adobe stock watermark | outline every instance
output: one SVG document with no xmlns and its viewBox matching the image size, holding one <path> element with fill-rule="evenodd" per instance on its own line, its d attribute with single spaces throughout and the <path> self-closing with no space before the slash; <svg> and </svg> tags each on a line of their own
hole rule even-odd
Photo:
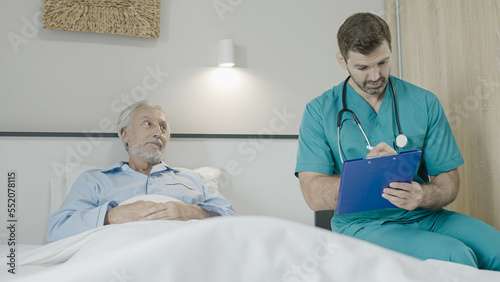
<svg viewBox="0 0 500 282">
<path fill-rule="evenodd" d="M 283 273 L 281 281 L 287 282 L 291 282 L 308 281 L 314 275 L 321 263 L 326 261 L 330 259 L 335 252 L 335 251 L 339 249 L 340 245 L 339 243 L 335 242 L 335 238 L 332 234 L 325 237 L 317 238 L 317 243 L 316 247 L 312 250 L 312 254 L 306 257 L 298 264 L 293 265 Z"/>
<path fill-rule="evenodd" d="M 256 159 L 258 153 L 266 148 L 266 144 L 272 143 L 272 135 L 283 132 L 293 119 L 295 119 L 297 115 L 288 113 L 285 105 L 281 111 L 275 108 L 272 109 L 273 115 L 269 121 L 269 127 L 266 127 L 260 130 L 257 139 L 249 138 L 238 145 L 237 150 L 239 156 L 244 156 L 247 163 L 249 163 Z M 243 169 L 239 161 L 233 159 L 227 162 L 225 169 L 230 175 L 239 175 L 243 170 Z"/>
<path fill-rule="evenodd" d="M 42 11 L 36 11 L 30 18 L 24 17 L 21 18 L 22 25 L 18 33 L 14 32 L 10 32 L 6 35 L 9 41 L 14 52 L 17 54 L 20 52 L 20 48 L 21 46 L 29 43 L 31 39 L 35 38 L 38 34 L 39 30 L 42 26 L 43 19 L 43 15 Z"/>
<path fill-rule="evenodd" d="M 115 132 L 116 130 L 115 122 L 108 118 L 104 118 L 99 121 L 99 128 L 84 132 L 85 139 L 78 142 L 74 147 L 69 145 L 65 147 L 66 154 L 64 159 L 65 165 L 57 161 L 52 162 L 52 168 L 56 176 L 60 179 L 65 174 L 67 169 L 69 172 L 81 165 L 85 157 L 87 157 L 93 152 L 94 148 L 100 145 L 103 140 L 103 132 Z M 169 73 L 160 71 L 160 65 L 156 65 L 156 67 L 147 66 L 145 70 L 147 74 L 142 79 L 140 85 L 133 87 L 129 93 L 123 93 L 117 98 L 112 101 L 110 105 L 110 111 L 113 113 L 119 113 L 128 106 L 138 101 L 146 99 L 150 92 L 158 88 L 165 78 L 169 76 Z"/>
<path fill-rule="evenodd" d="M 221 21 L 224 21 L 224 14 L 228 12 L 232 13 L 233 11 L 234 13 L 235 8 L 241 5 L 244 1 L 245 0 L 214 0 L 212 3 L 213 7 Z"/>
<path fill-rule="evenodd" d="M 413 179 L 415 172 L 416 168 L 417 168 L 421 158 L 421 154 L 415 154 L 406 155 L 402 155 L 386 156 L 388 158 L 393 158 L 394 161 L 399 160 L 396 171 L 388 170 L 384 172 L 384 178 L 386 183 L 397 182 L 402 181 L 402 179 Z"/>
<path fill-rule="evenodd" d="M 445 112 L 447 113 L 448 119 L 451 127 L 454 129 L 461 127 L 463 123 L 463 121 L 469 118 L 470 114 L 479 110 L 489 98 L 492 94 L 500 92 L 500 83 L 497 78 L 493 75 L 489 75 L 488 77 L 479 77 L 478 80 L 479 82 L 472 94 L 463 99 L 462 103 L 456 103 L 450 106 L 445 108 Z"/>
<path fill-rule="evenodd" d="M 121 93 L 120 97 L 112 101 L 110 108 L 113 113 L 119 113 L 123 110 L 128 106 L 138 101 L 146 99 L 150 91 L 157 89 L 161 83 L 163 83 L 164 79 L 169 76 L 169 73 L 160 71 L 160 65 L 156 65 L 155 69 L 148 66 L 144 69 L 147 73 L 142 80 L 142 84 L 136 86 L 131 89 L 130 93 L 125 94 Z"/>
</svg>

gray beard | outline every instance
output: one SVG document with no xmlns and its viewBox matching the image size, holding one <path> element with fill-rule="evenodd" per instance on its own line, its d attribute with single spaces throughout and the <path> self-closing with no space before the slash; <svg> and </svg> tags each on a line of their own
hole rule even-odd
<svg viewBox="0 0 500 282">
<path fill-rule="evenodd" d="M 154 149 L 152 149 L 148 151 L 146 148 L 136 145 L 129 148 L 129 152 L 135 156 L 146 161 L 148 163 L 153 164 L 157 164 L 161 162 L 162 160 L 163 155 L 161 151 Z"/>
</svg>

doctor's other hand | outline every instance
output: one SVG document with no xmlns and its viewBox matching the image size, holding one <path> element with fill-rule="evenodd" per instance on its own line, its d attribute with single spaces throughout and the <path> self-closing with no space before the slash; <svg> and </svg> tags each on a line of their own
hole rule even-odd
<svg viewBox="0 0 500 282">
<path fill-rule="evenodd" d="M 414 210 L 418 208 L 422 202 L 423 196 L 423 190 L 421 185 L 417 182 L 413 181 L 412 183 L 398 182 L 394 182 L 390 183 L 390 187 L 384 189 L 382 196 L 393 204 L 400 208 L 408 210 Z"/>
<path fill-rule="evenodd" d="M 367 155 L 366 158 L 380 157 L 382 156 L 393 155 L 397 154 L 397 151 L 386 143 L 384 142 L 380 142 L 382 143 L 378 143 Z"/>
</svg>

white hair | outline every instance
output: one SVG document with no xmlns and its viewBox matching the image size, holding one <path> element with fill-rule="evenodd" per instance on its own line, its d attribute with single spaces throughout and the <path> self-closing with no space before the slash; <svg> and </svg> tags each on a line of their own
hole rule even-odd
<svg viewBox="0 0 500 282">
<path fill-rule="evenodd" d="M 125 128 L 129 129 L 131 128 L 135 110 L 141 107 L 146 106 L 152 107 L 159 110 L 166 116 L 165 110 L 161 105 L 153 103 L 147 100 L 142 100 L 130 105 L 121 112 L 118 119 L 117 124 L 117 132 L 119 137 L 123 142 L 122 135 L 122 130 Z M 170 126 L 167 120 L 167 130 L 166 128 L 167 142 L 170 138 Z M 126 151 L 128 152 L 128 143 L 124 142 Z"/>
</svg>

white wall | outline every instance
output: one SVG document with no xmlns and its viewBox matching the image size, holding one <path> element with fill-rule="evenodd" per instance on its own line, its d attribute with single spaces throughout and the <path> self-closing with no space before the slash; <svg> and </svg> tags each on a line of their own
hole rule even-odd
<svg viewBox="0 0 500 282">
<path fill-rule="evenodd" d="M 222 184 L 220 190 L 233 204 L 239 215 L 271 215 L 313 225 L 313 213 L 304 202 L 300 189 L 298 181 L 294 175 L 296 160 L 297 140 L 238 139 L 202 139 L 198 140 L 180 139 L 174 139 L 168 146 L 165 161 L 173 166 L 193 168 L 209 165 L 222 168 L 228 181 Z"/>
<path fill-rule="evenodd" d="M 41 28 L 43 0 L 1 0 L 0 5 L 0 131 L 88 131 L 113 132 L 115 121 L 121 108 L 139 98 L 145 98 L 164 104 L 174 133 L 256 133 L 297 134 L 303 109 L 306 103 L 345 78 L 346 74 L 334 60 L 337 49 L 335 35 L 340 24 L 354 12 L 367 11 L 383 15 L 383 0 L 161 0 L 161 37 L 157 40 L 101 34 L 46 30 Z M 177 139 L 168 144 L 166 160 L 174 166 L 194 167 L 207 165 L 234 169 L 230 184 L 221 191 L 232 201 L 239 214 L 266 214 L 313 224 L 313 213 L 306 207 L 293 172 L 295 164 L 296 140 L 274 140 L 267 144 L 265 140 L 223 139 L 207 139 L 201 140 Z M 7 187 L 6 173 L 13 168 L 19 172 L 19 221 L 18 240 L 22 243 L 43 243 L 47 213 L 40 208 L 39 202 L 48 200 L 48 179 L 55 174 L 52 163 L 57 162 L 64 164 L 71 148 L 90 140 L 78 138 L 31 138 L 1 137 L 0 142 L 0 188 Z M 85 163 L 105 166 L 126 157 L 118 139 L 105 139 L 80 160 Z M 236 45 L 236 69 L 216 69 L 218 40 L 231 37 Z M 214 3 L 233 3 L 232 9 L 220 14 L 214 7 Z M 1 225 L 6 221 L 6 203 L 2 200 L 0 204 Z M 279 114 L 288 114 L 287 122 L 272 123 Z M 151 87 L 141 94 L 145 80 Z M 2 192 L 0 199 L 5 199 L 6 194 Z"/>
<path fill-rule="evenodd" d="M 144 97 L 165 105 L 175 132 L 206 133 L 257 133 L 268 124 L 274 109 L 283 110 L 301 116 L 305 103 L 345 78 L 346 74 L 338 65 L 335 58 L 337 29 L 347 16 L 358 11 L 369 11 L 383 15 L 383 0 L 364 0 L 360 1 L 334 0 L 163 0 L 161 8 L 161 35 L 159 40 L 101 34 L 47 30 L 41 28 L 43 0 L 1 0 L 0 5 L 0 96 L 0 131 L 78 131 L 98 129 L 108 132 L 113 130 L 109 125 L 99 125 L 108 120 L 115 120 L 121 108 L 129 101 Z M 225 38 L 232 38 L 236 45 L 237 68 L 221 71 L 214 67 L 217 62 L 217 42 Z M 300 123 L 299 116 L 282 133 L 296 134 Z M 213 3 L 232 3 L 231 9 L 219 13 Z M 144 81 L 154 86 L 142 93 Z M 160 72 L 156 80 L 150 72 Z"/>
</svg>

